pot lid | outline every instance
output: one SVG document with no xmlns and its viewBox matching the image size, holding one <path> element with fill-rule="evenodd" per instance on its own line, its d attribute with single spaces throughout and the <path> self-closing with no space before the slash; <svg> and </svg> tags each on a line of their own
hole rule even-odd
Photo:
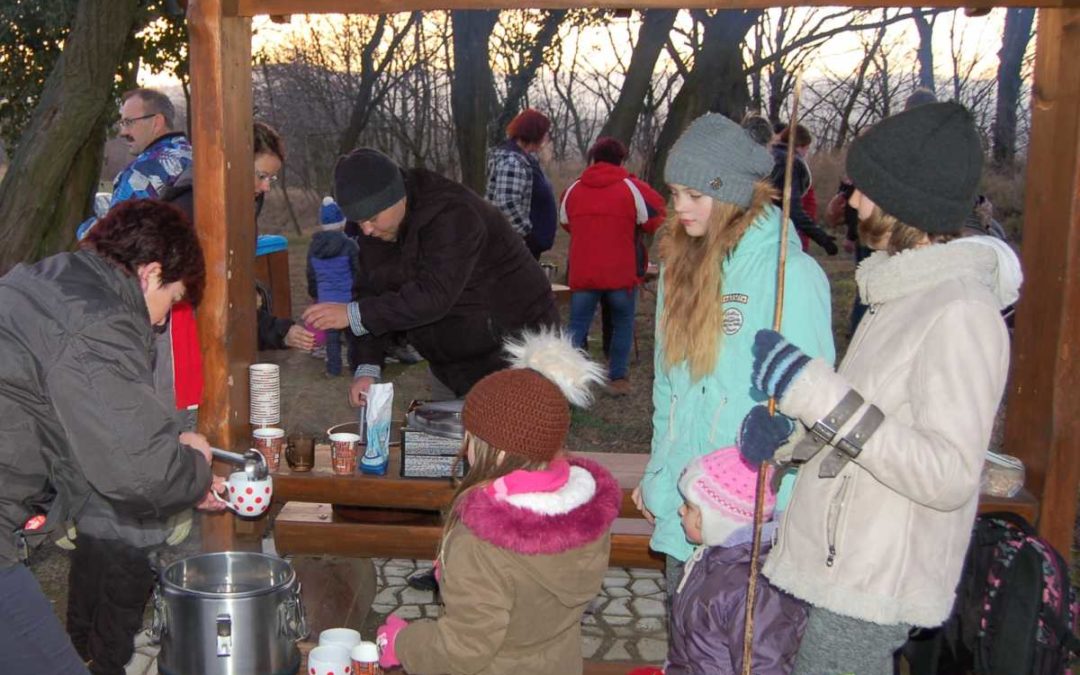
<svg viewBox="0 0 1080 675">
<path fill-rule="evenodd" d="M 461 413 L 465 401 L 457 400 L 433 402 L 420 405 L 406 415 L 406 429 L 412 431 L 418 431 L 438 436 L 457 439 L 463 438 L 464 431 Z"/>
</svg>

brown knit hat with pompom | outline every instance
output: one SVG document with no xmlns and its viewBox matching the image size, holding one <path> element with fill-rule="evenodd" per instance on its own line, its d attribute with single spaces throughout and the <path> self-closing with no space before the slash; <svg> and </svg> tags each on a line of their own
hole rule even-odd
<svg viewBox="0 0 1080 675">
<path fill-rule="evenodd" d="M 475 384 L 465 398 L 463 420 L 465 430 L 498 450 L 541 462 L 551 461 L 562 449 L 570 426 L 570 404 L 583 408 L 591 403 L 590 385 L 603 381 L 603 367 L 589 359 L 583 351 L 574 348 L 568 336 L 556 330 L 547 329 L 536 332 L 526 332 L 517 339 L 508 339 L 504 344 L 510 368 L 490 374 Z"/>
<path fill-rule="evenodd" d="M 570 412 L 567 400 L 558 386 L 537 371 L 529 369 L 507 369 L 490 374 L 475 384 L 466 397 L 463 412 L 464 429 L 494 448 L 535 461 L 550 461 L 563 447 L 570 426 Z"/>
</svg>

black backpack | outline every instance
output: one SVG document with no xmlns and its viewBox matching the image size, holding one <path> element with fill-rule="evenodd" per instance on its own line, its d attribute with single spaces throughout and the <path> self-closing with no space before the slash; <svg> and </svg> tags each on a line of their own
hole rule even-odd
<svg viewBox="0 0 1080 675">
<path fill-rule="evenodd" d="M 1024 519 L 1011 513 L 994 513 L 977 517 L 958 587 L 953 612 L 942 627 L 917 633 L 904 649 L 914 675 L 946 675 L 969 673 L 980 675 L 1062 675 L 1074 657 L 1080 655 L 1080 640 L 1075 635 L 1078 607 L 1076 594 L 1070 583 L 1068 566 L 1059 553 Z"/>
</svg>

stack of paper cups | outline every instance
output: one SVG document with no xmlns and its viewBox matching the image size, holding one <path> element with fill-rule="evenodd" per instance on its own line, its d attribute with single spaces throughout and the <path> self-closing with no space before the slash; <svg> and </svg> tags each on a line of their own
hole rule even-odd
<svg viewBox="0 0 1080 675">
<path fill-rule="evenodd" d="M 250 388 L 250 423 L 257 426 L 274 425 L 280 423 L 280 370 L 277 364 L 258 363 L 249 366 Z"/>
</svg>

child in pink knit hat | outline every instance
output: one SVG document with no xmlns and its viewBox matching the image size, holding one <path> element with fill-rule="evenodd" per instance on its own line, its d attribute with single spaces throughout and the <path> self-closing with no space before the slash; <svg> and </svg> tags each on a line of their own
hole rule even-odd
<svg viewBox="0 0 1080 675">
<path fill-rule="evenodd" d="M 727 447 L 690 461 L 677 484 L 685 501 L 679 512 L 688 542 L 699 545 L 686 564 L 685 572 L 673 598 L 666 675 L 688 675 L 692 673 L 740 673 L 742 669 L 742 643 L 750 561 L 757 471 L 744 461 L 736 447 Z M 790 674 L 806 620 L 806 609 L 800 601 L 770 585 L 765 577 L 759 575 L 755 608 L 752 672 L 756 675 Z M 772 520 L 776 499 L 771 490 L 766 495 L 761 549 L 763 556 L 771 546 L 776 523 Z"/>
</svg>

